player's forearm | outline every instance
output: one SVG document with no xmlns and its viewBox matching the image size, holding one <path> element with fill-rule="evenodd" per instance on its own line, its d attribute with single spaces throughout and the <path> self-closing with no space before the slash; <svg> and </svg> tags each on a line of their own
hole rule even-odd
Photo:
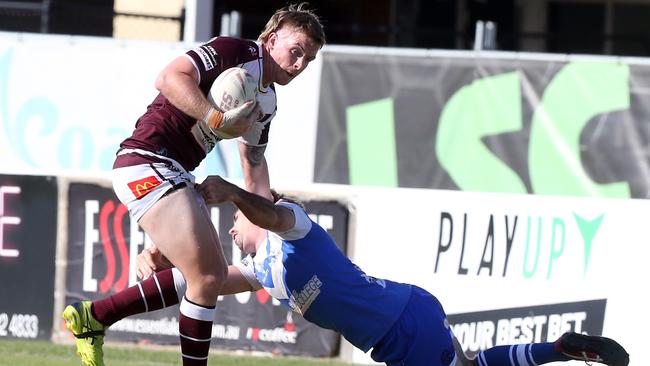
<svg viewBox="0 0 650 366">
<path fill-rule="evenodd" d="M 272 196 L 270 192 L 270 182 L 267 163 L 265 159 L 263 159 L 263 162 L 259 165 L 248 170 L 249 179 L 245 179 L 245 184 L 246 190 L 252 193 L 262 196 L 271 201 L 272 201 Z"/>
<path fill-rule="evenodd" d="M 237 187 L 234 193 L 231 197 L 231 200 L 253 224 L 268 230 L 275 231 L 277 230 L 281 216 L 280 217 L 279 210 L 284 209 L 273 204 L 268 198 L 252 193 Z"/>
<path fill-rule="evenodd" d="M 248 292 L 253 290 L 251 285 L 236 267 L 231 264 L 228 268 L 228 275 L 226 281 L 223 286 L 220 292 L 220 295 L 230 295 L 243 292 Z"/>
<path fill-rule="evenodd" d="M 268 167 L 266 160 L 264 156 L 265 147 L 248 146 L 244 144 L 240 144 L 240 154 L 245 187 L 248 191 L 262 196 L 272 201 L 272 196 L 270 192 L 270 183 Z"/>
<path fill-rule="evenodd" d="M 284 232 L 292 228 L 295 223 L 295 219 L 292 210 L 286 207 L 280 205 L 276 205 L 268 199 L 262 196 L 247 191 L 225 180 L 219 176 L 208 176 L 197 188 L 207 204 L 216 204 L 224 202 L 231 202 L 236 205 L 249 220 L 254 224 L 265 229 L 276 232 Z"/>
</svg>

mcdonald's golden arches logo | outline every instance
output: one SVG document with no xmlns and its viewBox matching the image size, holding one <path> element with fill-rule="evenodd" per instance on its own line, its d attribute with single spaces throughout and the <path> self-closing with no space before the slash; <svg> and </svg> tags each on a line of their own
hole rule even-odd
<svg viewBox="0 0 650 366">
<path fill-rule="evenodd" d="M 156 176 L 150 176 L 127 184 L 136 198 L 136 199 L 140 199 L 161 184 L 161 182 Z"/>
</svg>

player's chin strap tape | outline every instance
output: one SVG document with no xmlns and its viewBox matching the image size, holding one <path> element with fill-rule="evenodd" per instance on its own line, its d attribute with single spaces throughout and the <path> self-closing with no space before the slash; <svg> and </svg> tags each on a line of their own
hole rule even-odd
<svg viewBox="0 0 650 366">
<path fill-rule="evenodd" d="M 91 331 L 78 334 L 75 334 L 75 337 L 78 338 L 82 339 L 85 338 L 93 338 L 97 336 L 101 336 L 105 335 L 105 334 L 104 330 L 94 330 L 96 331 Z"/>
</svg>

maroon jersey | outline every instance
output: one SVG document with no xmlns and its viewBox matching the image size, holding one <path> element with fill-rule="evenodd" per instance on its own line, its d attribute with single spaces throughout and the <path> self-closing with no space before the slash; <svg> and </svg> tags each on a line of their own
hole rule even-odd
<svg viewBox="0 0 650 366">
<path fill-rule="evenodd" d="M 195 169 L 220 139 L 206 128 L 205 122 L 194 119 L 171 104 L 167 98 L 159 94 L 136 123 L 134 133 L 120 144 L 120 149 L 141 149 L 176 160 L 189 172 Z M 261 45 L 253 41 L 227 37 L 217 37 L 204 44 L 186 53 L 199 73 L 199 88 L 206 95 L 219 74 L 228 68 L 235 67 L 245 68 L 258 82 L 258 103 L 262 109 L 263 116 L 250 131 L 239 139 L 247 144 L 258 146 L 266 145 L 271 120 L 275 115 L 277 106 L 274 86 L 262 87 L 263 67 L 263 55 Z M 114 164 L 114 168 L 157 161 L 153 158 L 134 154 L 119 155 Z"/>
</svg>

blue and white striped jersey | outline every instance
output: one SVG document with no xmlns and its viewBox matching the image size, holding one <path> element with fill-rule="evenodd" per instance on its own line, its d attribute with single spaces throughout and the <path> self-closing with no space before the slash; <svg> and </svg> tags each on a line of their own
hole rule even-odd
<svg viewBox="0 0 650 366">
<path fill-rule="evenodd" d="M 248 256 L 237 266 L 255 289 L 263 287 L 272 296 L 296 312 L 302 314 L 305 319 L 321 327 L 337 331 L 355 346 L 364 351 L 368 351 L 384 336 L 401 314 L 411 294 L 411 285 L 398 283 L 369 276 L 347 258 L 338 248 L 333 240 L 322 227 L 311 220 L 303 209 L 294 204 L 283 202 L 277 204 L 293 209 L 296 221 L 293 229 L 282 233 L 267 232 L 267 236 L 254 256 Z"/>
</svg>

